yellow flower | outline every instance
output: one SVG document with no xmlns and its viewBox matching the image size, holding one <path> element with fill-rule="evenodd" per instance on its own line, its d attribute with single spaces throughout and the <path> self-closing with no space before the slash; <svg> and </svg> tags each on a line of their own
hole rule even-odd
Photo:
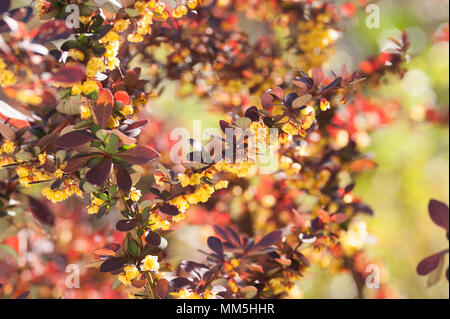
<svg viewBox="0 0 450 319">
<path fill-rule="evenodd" d="M 45 164 L 45 163 L 47 159 L 47 155 L 44 151 L 44 153 L 38 155 L 38 158 L 41 165 Z"/>
<path fill-rule="evenodd" d="M 0 85 L 3 86 L 7 86 L 14 85 L 17 81 L 16 77 L 13 72 L 12 72 L 8 70 L 0 70 Z"/>
<path fill-rule="evenodd" d="M 173 10 L 172 15 L 175 18 L 180 18 L 187 14 L 188 10 L 186 6 L 185 5 L 181 5 L 179 6 Z"/>
<path fill-rule="evenodd" d="M 158 262 L 158 256 L 147 255 L 142 261 L 141 270 L 144 271 L 148 271 L 155 272 L 159 271 L 160 266 Z"/>
<path fill-rule="evenodd" d="M 19 178 L 28 177 L 30 174 L 31 173 L 28 167 L 24 166 L 17 166 L 15 170 Z"/>
<path fill-rule="evenodd" d="M 190 9 L 192 10 L 196 8 L 198 4 L 198 1 L 196 0 L 188 0 L 187 3 L 187 4 L 189 8 Z"/>
<path fill-rule="evenodd" d="M 87 210 L 88 214 L 93 215 L 93 214 L 97 214 L 99 210 L 100 207 L 97 205 L 89 205 L 87 208 Z"/>
<path fill-rule="evenodd" d="M 126 278 L 131 281 L 132 280 L 136 279 L 139 275 L 140 274 L 138 268 L 134 265 L 129 265 L 125 267 L 124 266 L 124 270 Z"/>
<path fill-rule="evenodd" d="M 6 139 L 2 145 L 1 150 L 4 153 L 12 153 L 14 151 L 15 147 L 15 146 L 14 142 L 11 141 Z"/>
<path fill-rule="evenodd" d="M 83 61 L 85 57 L 84 53 L 81 51 L 77 49 L 70 49 L 69 51 L 69 55 L 76 60 L 81 61 Z"/>
<path fill-rule="evenodd" d="M 186 218 L 186 215 L 184 213 L 180 213 L 177 215 L 172 217 L 172 221 L 173 223 L 177 223 L 180 222 Z"/>
<path fill-rule="evenodd" d="M 87 118 L 91 117 L 91 113 L 90 108 L 86 105 L 81 105 L 80 107 L 80 111 L 81 119 L 84 120 L 89 119 Z"/>
<path fill-rule="evenodd" d="M 61 169 L 58 169 L 53 173 L 56 178 L 62 178 L 64 173 L 63 172 Z"/>
<path fill-rule="evenodd" d="M 125 114 L 123 115 L 128 116 L 133 115 L 134 111 L 133 107 L 132 106 L 132 105 L 127 104 L 129 105 L 124 106 L 122 109 L 122 114 Z"/>
<path fill-rule="evenodd" d="M 330 109 L 330 105 L 329 101 L 325 98 L 322 98 L 320 102 L 320 108 L 322 111 L 326 111 L 326 110 Z"/>
<path fill-rule="evenodd" d="M 142 42 L 144 38 L 143 37 L 142 35 L 137 33 L 132 33 L 134 34 L 130 34 L 127 36 L 127 40 L 132 43 Z"/>
<path fill-rule="evenodd" d="M 220 180 L 215 184 L 214 188 L 217 190 L 223 189 L 228 187 L 229 182 L 226 180 Z"/>
<path fill-rule="evenodd" d="M 154 178 L 157 185 L 161 186 L 165 186 L 166 185 L 165 182 L 166 178 L 164 174 L 162 172 L 158 172 L 154 174 Z"/>
<path fill-rule="evenodd" d="M 190 206 L 185 195 L 181 195 L 172 199 L 169 203 L 172 205 L 176 206 L 181 213 L 184 213 Z"/>
<path fill-rule="evenodd" d="M 82 90 L 85 95 L 87 95 L 94 91 L 96 91 L 98 90 L 98 86 L 96 81 L 90 80 L 88 80 L 83 83 Z"/>
<path fill-rule="evenodd" d="M 142 195 L 140 190 L 138 190 L 133 187 L 132 187 L 130 192 L 129 197 L 132 201 L 136 202 L 140 199 Z"/>
<path fill-rule="evenodd" d="M 89 77 L 95 77 L 98 72 L 102 72 L 105 71 L 106 67 L 104 63 L 100 57 L 94 57 L 90 59 L 87 64 L 86 75 Z"/>
<path fill-rule="evenodd" d="M 110 128 L 114 128 L 119 126 L 120 125 L 120 121 L 115 116 L 111 116 L 108 122 L 107 127 Z"/>
<path fill-rule="evenodd" d="M 114 30 L 118 32 L 122 32 L 126 30 L 128 28 L 129 24 L 129 20 L 121 19 L 114 21 Z"/>
<path fill-rule="evenodd" d="M 287 133 L 291 135 L 299 135 L 299 128 L 295 125 L 297 124 L 290 122 L 288 122 L 282 125 L 282 130 Z"/>
<path fill-rule="evenodd" d="M 171 293 L 169 294 L 178 299 L 201 299 L 199 295 L 196 293 L 190 290 L 186 289 L 182 289 L 178 292 Z"/>
<path fill-rule="evenodd" d="M 81 94 L 83 88 L 82 84 L 78 83 L 74 85 L 71 89 L 71 94 L 73 95 L 77 95 Z"/>
</svg>

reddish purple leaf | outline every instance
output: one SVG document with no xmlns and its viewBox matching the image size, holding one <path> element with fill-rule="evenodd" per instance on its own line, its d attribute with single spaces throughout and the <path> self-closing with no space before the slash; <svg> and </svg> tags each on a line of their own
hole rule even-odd
<svg viewBox="0 0 450 319">
<path fill-rule="evenodd" d="M 175 216 L 179 214 L 179 212 L 178 208 L 172 205 L 168 204 L 165 204 L 160 207 L 160 211 L 166 215 Z"/>
<path fill-rule="evenodd" d="M 61 67 L 58 71 L 51 76 L 50 81 L 68 84 L 73 84 L 82 81 L 85 77 L 85 70 L 84 66 L 80 65 L 68 65 Z"/>
<path fill-rule="evenodd" d="M 40 222 L 43 224 L 47 224 L 53 226 L 54 224 L 54 215 L 53 213 L 45 203 L 44 200 L 40 201 L 35 199 L 35 198 L 29 196 L 28 198 L 30 211 L 34 218 L 35 218 Z"/>
<path fill-rule="evenodd" d="M 210 236 L 207 241 L 208 245 L 209 248 L 215 252 L 220 256 L 224 255 L 223 254 L 223 246 L 222 242 L 219 238 L 212 236 Z"/>
<path fill-rule="evenodd" d="M 424 259 L 418 264 L 417 269 L 417 273 L 420 275 L 426 275 L 433 271 L 436 267 L 438 267 L 440 260 L 444 254 L 448 252 L 448 250 L 444 250 L 440 252 L 428 257 Z"/>
<path fill-rule="evenodd" d="M 267 247 L 277 242 L 280 238 L 282 234 L 282 231 L 278 230 L 276 230 L 263 237 L 256 245 L 256 246 L 261 247 Z"/>
<path fill-rule="evenodd" d="M 100 267 L 100 271 L 103 272 L 109 272 L 116 271 L 122 269 L 125 265 L 127 263 L 128 259 L 124 257 L 112 257 L 103 262 L 102 265 Z"/>
<path fill-rule="evenodd" d="M 131 164 L 142 165 L 159 157 L 159 155 L 156 151 L 149 147 L 141 146 L 137 146 L 135 147 L 130 149 L 124 152 L 118 154 L 125 160 L 125 161 L 131 163 Z"/>
<path fill-rule="evenodd" d="M 250 118 L 253 122 L 258 121 L 260 116 L 258 110 L 256 106 L 251 106 L 253 107 L 248 108 L 245 113 L 245 117 L 246 117 Z"/>
<path fill-rule="evenodd" d="M 433 221 L 433 222 L 439 226 L 444 228 L 448 233 L 449 231 L 449 207 L 445 204 L 439 201 L 431 199 L 429 203 L 428 208 L 430 217 Z"/>
<path fill-rule="evenodd" d="M 104 185 L 110 174 L 113 166 L 111 162 L 105 159 L 102 160 L 102 161 L 87 172 L 86 177 L 87 181 L 93 185 L 102 186 Z"/>
<path fill-rule="evenodd" d="M 130 175 L 126 169 L 121 168 L 117 168 L 116 172 L 117 182 L 118 187 L 124 192 L 127 193 L 130 191 L 132 185 L 132 181 Z"/>
<path fill-rule="evenodd" d="M 149 245 L 157 247 L 161 244 L 161 236 L 157 233 L 153 231 L 150 231 L 145 238 L 146 241 Z"/>
<path fill-rule="evenodd" d="M 61 148 L 71 148 L 79 146 L 97 139 L 97 137 L 91 133 L 85 130 L 76 130 L 65 134 L 56 139 L 54 143 L 55 146 Z"/>
<path fill-rule="evenodd" d="M 77 171 L 87 164 L 88 161 L 94 157 L 96 156 L 94 155 L 90 155 L 88 156 L 74 157 L 69 159 L 63 171 L 67 173 L 71 173 Z"/>
<path fill-rule="evenodd" d="M 116 225 L 116 229 L 122 232 L 127 232 L 133 230 L 137 225 L 137 224 L 136 220 L 132 219 L 127 219 L 129 220 L 122 220 L 118 221 Z"/>
</svg>

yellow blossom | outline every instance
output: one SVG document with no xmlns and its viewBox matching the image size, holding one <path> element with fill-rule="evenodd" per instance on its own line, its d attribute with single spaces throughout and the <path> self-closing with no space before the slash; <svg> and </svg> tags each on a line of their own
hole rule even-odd
<svg viewBox="0 0 450 319">
<path fill-rule="evenodd" d="M 141 270 L 144 271 L 148 271 L 155 272 L 159 271 L 160 266 L 158 262 L 158 256 L 147 255 L 142 261 Z"/>
</svg>

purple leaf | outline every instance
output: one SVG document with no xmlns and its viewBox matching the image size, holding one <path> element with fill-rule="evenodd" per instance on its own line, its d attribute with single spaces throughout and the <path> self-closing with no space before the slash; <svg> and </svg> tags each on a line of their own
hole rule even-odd
<svg viewBox="0 0 450 319">
<path fill-rule="evenodd" d="M 84 66 L 80 65 L 68 65 L 62 67 L 55 73 L 51 76 L 50 81 L 67 84 L 74 84 L 81 81 L 85 78 L 85 70 Z"/>
<path fill-rule="evenodd" d="M 118 154 L 119 156 L 123 157 L 124 160 L 132 164 L 138 165 L 142 165 L 159 157 L 159 153 L 156 152 L 156 151 L 149 147 L 141 146 L 137 146 Z"/>
<path fill-rule="evenodd" d="M 56 139 L 54 143 L 55 146 L 61 148 L 71 148 L 79 146 L 97 139 L 97 137 L 91 133 L 85 130 L 76 130 L 65 134 Z"/>
<path fill-rule="evenodd" d="M 125 265 L 127 263 L 128 259 L 124 257 L 111 257 L 101 264 L 100 269 L 101 272 L 109 272 L 116 271 L 122 269 Z"/>
<path fill-rule="evenodd" d="M 223 247 L 222 242 L 219 238 L 212 236 L 210 236 L 207 241 L 208 245 L 209 248 L 215 252 L 220 256 L 224 255 L 223 254 Z"/>
<path fill-rule="evenodd" d="M 160 211 L 166 215 L 175 216 L 179 214 L 179 212 L 178 208 L 172 205 L 168 204 L 165 204 L 160 207 Z"/>
<path fill-rule="evenodd" d="M 279 240 L 282 234 L 282 231 L 280 230 L 276 230 L 263 237 L 256 245 L 256 246 L 261 247 L 267 247 L 273 244 Z"/>
<path fill-rule="evenodd" d="M 439 201 L 431 199 L 429 203 L 428 208 L 430 217 L 433 221 L 433 222 L 439 226 L 444 228 L 448 233 L 449 231 L 449 207 L 443 203 Z"/>
<path fill-rule="evenodd" d="M 126 169 L 121 168 L 117 168 L 116 173 L 118 187 L 124 192 L 127 193 L 130 191 L 132 185 L 132 181 L 130 175 Z"/>
<path fill-rule="evenodd" d="M 102 160 L 102 161 L 87 172 L 86 177 L 87 181 L 92 184 L 95 185 L 99 186 L 103 186 L 108 178 L 111 172 L 112 166 L 113 166 L 111 162 L 105 159 Z"/>
<path fill-rule="evenodd" d="M 424 259 L 418 264 L 417 269 L 417 273 L 420 275 L 426 275 L 433 271 L 439 264 L 440 260 L 444 254 L 448 252 L 448 250 L 444 250 L 440 252 L 428 257 Z"/>
<path fill-rule="evenodd" d="M 130 220 L 121 220 L 117 222 L 116 227 L 117 230 L 123 232 L 127 232 L 133 230 L 137 225 L 137 224 L 136 220 L 132 219 L 128 219 Z"/>
</svg>

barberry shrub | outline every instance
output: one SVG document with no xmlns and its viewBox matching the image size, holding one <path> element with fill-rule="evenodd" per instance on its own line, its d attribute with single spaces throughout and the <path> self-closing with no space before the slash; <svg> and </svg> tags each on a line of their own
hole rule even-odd
<svg viewBox="0 0 450 319">
<path fill-rule="evenodd" d="M 358 175 L 376 167 L 375 161 L 364 151 L 369 133 L 390 122 L 397 114 L 399 105 L 391 101 L 375 101 L 370 99 L 385 74 L 401 78 L 407 70 L 409 39 L 405 31 L 399 39 L 392 39 L 393 49 L 361 63 L 361 70 L 349 71 L 345 65 L 333 72 L 324 72 L 322 66 L 334 54 L 336 41 L 344 34 L 340 21 L 365 8 L 323 1 L 199 0 L 173 1 L 151 0 L 36 0 L 33 7 L 17 6 L 14 0 L 2 1 L 0 7 L 0 218 L 1 240 L 7 241 L 26 229 L 34 229 L 33 241 L 42 236 L 60 248 L 57 257 L 64 260 L 97 259 L 88 265 L 95 270 L 83 275 L 92 287 L 107 272 L 106 279 L 114 289 L 122 286 L 133 298 L 297 298 L 296 282 L 306 275 L 312 263 L 334 272 L 351 271 L 360 297 L 364 297 L 367 259 L 363 249 L 369 233 L 360 214 L 373 215 L 372 209 L 352 192 Z M 165 123 L 149 112 L 167 86 L 175 86 L 179 102 L 195 95 L 222 118 L 216 126 L 222 133 L 212 136 L 207 146 L 192 138 L 188 142 L 189 151 L 180 163 L 173 163 L 169 157 L 171 149 L 163 130 Z M 172 262 L 170 232 L 181 232 L 187 223 L 208 224 L 212 234 L 206 238 L 207 250 L 200 259 Z M 257 162 L 238 160 L 238 154 L 261 154 L 263 144 L 275 151 L 276 169 L 269 174 L 262 174 Z M 430 273 L 443 252 L 418 266 L 419 275 Z M 242 27 L 249 19 L 261 27 L 261 34 L 253 34 Z M 433 202 L 429 214 L 441 214 L 440 204 Z M 72 228 L 75 238 L 68 238 L 64 228 Z M 77 248 L 67 248 L 71 240 L 78 241 Z M 214 152 L 210 145 L 220 145 L 222 152 Z M 257 146 L 252 149 L 250 139 L 256 136 Z M 92 252 L 86 253 L 79 245 L 88 245 Z M 50 267 L 40 262 L 38 266 L 50 272 Z M 64 288 L 58 287 L 57 293 L 64 294 Z M 123 296 L 112 292 L 108 296 Z"/>
</svg>

